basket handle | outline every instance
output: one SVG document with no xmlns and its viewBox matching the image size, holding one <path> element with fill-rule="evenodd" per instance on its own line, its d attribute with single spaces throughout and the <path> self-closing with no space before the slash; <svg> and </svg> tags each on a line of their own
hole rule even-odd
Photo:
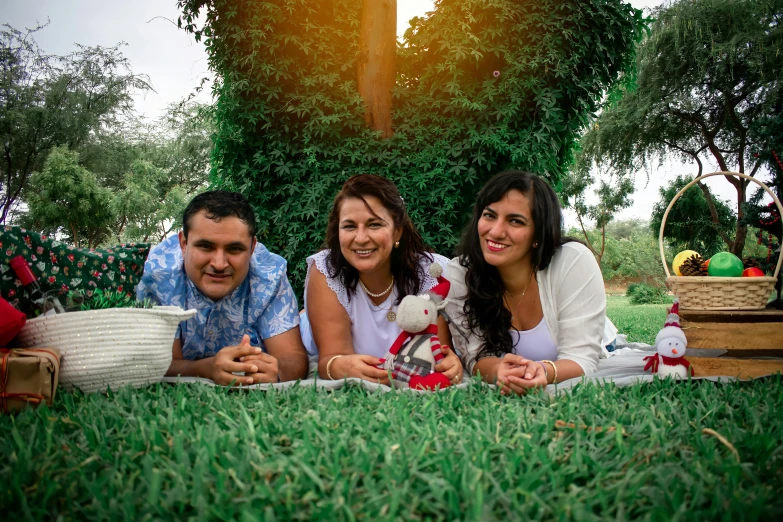
<svg viewBox="0 0 783 522">
<path fill-rule="evenodd" d="M 734 176 L 752 181 L 758 184 L 770 195 L 777 206 L 782 217 L 783 215 L 783 206 L 778 198 L 767 185 L 755 178 L 744 174 L 733 172 L 721 171 L 706 174 L 695 178 L 677 193 L 668 206 L 664 214 L 659 233 L 659 246 L 661 259 L 667 278 L 671 276 L 665 257 L 663 240 L 666 221 L 670 211 L 675 203 L 685 191 L 701 180 L 709 177 L 718 176 Z M 783 260 L 783 248 L 781 250 L 773 277 L 777 278 L 779 274 Z"/>
<path fill-rule="evenodd" d="M 155 306 L 150 309 L 146 309 L 147 312 L 163 317 L 168 317 L 174 319 L 178 322 L 187 320 L 194 316 L 197 312 L 195 309 L 184 310 L 177 306 Z"/>
</svg>

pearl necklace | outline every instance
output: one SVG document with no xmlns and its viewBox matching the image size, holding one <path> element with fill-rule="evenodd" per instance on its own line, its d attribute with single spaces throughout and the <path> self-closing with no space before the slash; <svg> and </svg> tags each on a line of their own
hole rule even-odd
<svg viewBox="0 0 783 522">
<path fill-rule="evenodd" d="M 363 289 L 366 294 L 371 297 L 378 298 L 383 296 L 390 292 L 393 287 L 394 283 L 394 277 L 392 277 L 392 280 L 389 286 L 383 292 L 379 293 L 374 293 L 370 292 L 364 283 L 359 278 L 359 283 Z"/>
<path fill-rule="evenodd" d="M 359 283 L 364 291 L 368 296 L 377 298 L 385 295 L 390 292 L 393 287 L 394 283 L 394 277 L 392 277 L 392 280 L 388 288 L 382 292 L 377 294 L 371 293 L 367 288 L 363 282 L 359 278 Z M 393 300 L 386 314 L 387 321 L 392 322 L 396 322 L 396 314 L 393 310 L 393 304 L 394 306 Z M 370 300 L 370 305 L 375 306 L 371 301 Z"/>
</svg>

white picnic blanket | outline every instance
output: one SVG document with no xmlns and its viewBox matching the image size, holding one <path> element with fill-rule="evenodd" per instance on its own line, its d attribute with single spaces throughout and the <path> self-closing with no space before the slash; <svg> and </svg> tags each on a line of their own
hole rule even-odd
<svg viewBox="0 0 783 522">
<path fill-rule="evenodd" d="M 552 395 L 569 390 L 579 383 L 588 382 L 611 382 L 620 387 L 627 386 L 640 382 L 649 382 L 656 378 L 652 373 L 643 371 L 645 363 L 642 359 L 655 350 L 648 344 L 628 342 L 625 336 L 621 334 L 617 336 L 617 349 L 606 358 L 599 360 L 598 371 L 590 375 L 564 381 L 556 385 L 547 385 L 546 392 Z M 383 392 L 391 391 L 391 387 L 354 378 L 336 381 L 309 378 L 304 380 L 270 384 L 261 384 L 239 387 L 250 390 L 266 390 L 270 388 L 285 389 L 295 386 L 306 387 L 314 387 L 326 390 L 336 390 L 348 385 L 358 385 L 370 391 L 379 390 Z M 193 377 L 166 377 L 163 382 L 174 383 L 200 383 L 217 386 L 212 380 Z M 696 377 L 696 379 L 704 379 L 716 382 L 727 382 L 739 380 L 735 377 L 722 376 L 718 377 Z M 446 389 L 458 389 L 467 387 L 471 380 L 466 376 L 461 384 Z M 310 362 L 310 376 L 315 376 L 317 361 L 314 357 Z M 717 353 L 703 353 L 702 355 L 716 356 L 725 351 L 714 351 Z M 404 389 L 417 393 L 430 393 L 425 391 Z"/>
</svg>

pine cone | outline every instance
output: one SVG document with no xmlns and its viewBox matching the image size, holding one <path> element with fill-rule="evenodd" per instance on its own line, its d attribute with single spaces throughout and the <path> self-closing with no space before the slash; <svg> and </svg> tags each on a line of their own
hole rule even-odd
<svg viewBox="0 0 783 522">
<path fill-rule="evenodd" d="M 706 261 L 702 262 L 699 268 L 700 274 L 698 275 L 703 276 L 708 276 L 708 263 L 709 262 Z"/>
<path fill-rule="evenodd" d="M 680 272 L 682 276 L 698 276 L 702 275 L 701 270 L 701 266 L 703 262 L 702 257 L 698 254 L 694 254 L 689 257 L 684 261 L 680 267 Z"/>
<path fill-rule="evenodd" d="M 759 262 L 756 258 L 752 257 L 745 257 L 743 260 L 743 264 L 745 269 L 754 267 L 757 268 L 761 268 L 761 266 Z"/>
</svg>

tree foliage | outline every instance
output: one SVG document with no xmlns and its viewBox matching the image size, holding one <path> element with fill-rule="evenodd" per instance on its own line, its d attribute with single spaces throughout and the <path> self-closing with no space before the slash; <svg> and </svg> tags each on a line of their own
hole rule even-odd
<svg viewBox="0 0 783 522">
<path fill-rule="evenodd" d="M 66 56 L 54 56 L 46 54 L 35 44 L 34 33 L 42 27 L 22 32 L 5 24 L 0 32 L 0 141 L 4 145 L 0 166 L 0 223 L 6 222 L 9 214 L 24 195 L 30 175 L 41 168 L 48 152 L 59 145 L 76 150 L 102 128 L 115 124 L 119 116 L 130 112 L 133 105 L 132 92 L 150 88 L 147 76 L 131 73 L 129 60 L 121 54 L 120 44 L 112 47 L 93 47 L 77 45 L 77 50 Z"/>
<path fill-rule="evenodd" d="M 113 229 L 119 241 L 141 241 L 162 240 L 166 235 L 180 226 L 182 212 L 192 196 L 206 187 L 212 149 L 213 124 L 208 106 L 192 103 L 172 104 L 158 121 L 133 120 L 92 143 L 89 148 L 90 158 L 83 162 L 101 175 L 103 185 L 111 188 L 115 194 L 112 207 L 117 216 Z"/>
<path fill-rule="evenodd" d="M 134 118 L 112 128 L 96 133 L 76 151 L 55 148 L 58 168 L 65 164 L 74 184 L 90 194 L 95 186 L 109 195 L 99 220 L 92 221 L 89 227 L 90 247 L 100 242 L 159 241 L 181 225 L 181 215 L 191 197 L 206 187 L 212 143 L 211 139 L 212 127 L 208 112 L 202 105 L 172 105 L 163 118 L 155 122 Z M 76 189 L 57 194 L 57 181 L 50 168 L 32 176 L 35 181 L 25 199 L 29 212 L 15 220 L 26 227 L 57 235 L 75 244 L 83 240 L 86 234 L 78 229 L 75 235 L 66 207 L 57 212 L 45 198 L 54 195 L 67 199 L 78 196 Z M 59 158 L 65 154 L 68 161 Z"/>
<path fill-rule="evenodd" d="M 725 246 L 736 222 L 735 217 L 728 205 L 715 197 L 710 196 L 719 219 L 717 226 L 711 218 L 708 201 L 703 192 L 691 186 L 674 204 L 667 219 L 664 234 L 665 241 L 675 250 L 691 249 L 700 253 L 705 259 L 720 251 L 725 250 Z M 680 175 L 666 186 L 659 189 L 660 197 L 653 208 L 650 226 L 655 235 L 659 233 L 665 210 L 678 192 L 692 180 Z"/>
<path fill-rule="evenodd" d="M 31 177 L 27 201 L 30 207 L 29 220 L 40 230 L 55 230 L 62 229 L 76 247 L 94 247 L 109 237 L 109 226 L 113 223 L 114 215 L 111 208 L 112 194 L 110 190 L 99 185 L 95 175 L 79 164 L 78 154 L 63 147 L 56 147 L 49 154 L 42 170 Z"/>
<path fill-rule="evenodd" d="M 600 265 L 604 281 L 619 280 L 633 280 L 642 281 L 657 286 L 662 286 L 665 274 L 662 267 L 657 236 L 651 231 L 648 221 L 633 220 L 611 221 L 604 229 L 592 228 L 586 230 L 587 241 L 593 244 L 603 241 L 604 245 L 604 253 L 601 258 Z M 567 232 L 572 238 L 582 234 L 582 229 L 573 228 Z M 666 251 L 667 257 L 671 257 L 668 247 Z"/>
<path fill-rule="evenodd" d="M 585 137 L 582 144 L 587 155 L 620 174 L 629 174 L 644 168 L 652 161 L 672 157 L 695 163 L 695 174 L 700 175 L 712 164 L 722 171 L 732 170 L 755 176 L 766 158 L 755 156 L 768 140 L 755 123 L 771 116 L 780 110 L 783 63 L 783 0 L 682 0 L 656 8 L 650 34 L 642 43 L 637 54 L 638 77 L 635 86 L 601 116 Z M 729 249 L 741 256 L 747 230 L 741 219 L 747 183 L 734 177 L 726 177 L 737 191 L 734 239 L 727 236 L 725 240 Z M 719 228 L 723 226 L 716 208 L 711 204 L 708 215 Z M 710 203 L 707 187 L 700 185 L 704 195 Z"/>
<path fill-rule="evenodd" d="M 641 12 L 618 0 L 441 0 L 431 15 L 414 19 L 397 51 L 397 79 L 393 94 L 393 136 L 387 139 L 367 128 L 356 81 L 362 0 L 179 0 L 182 25 L 205 43 L 215 78 L 217 128 L 214 169 L 218 184 L 245 193 L 258 213 L 261 240 L 289 260 L 295 285 L 303 283 L 304 259 L 322 242 L 329 206 L 340 185 L 353 173 L 374 173 L 390 177 L 398 186 L 427 243 L 444 254 L 451 254 L 480 184 L 501 169 L 519 168 L 540 173 L 558 187 L 570 162 L 576 134 L 599 107 L 601 99 L 634 64 L 634 46 L 645 26 Z"/>
</svg>

